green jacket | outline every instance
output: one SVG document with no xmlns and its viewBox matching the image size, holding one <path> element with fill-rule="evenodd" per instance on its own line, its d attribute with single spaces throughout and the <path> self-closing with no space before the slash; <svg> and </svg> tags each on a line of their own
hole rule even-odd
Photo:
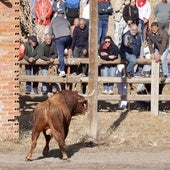
<svg viewBox="0 0 170 170">
<path fill-rule="evenodd" d="M 28 61 L 30 57 L 36 58 L 35 59 L 35 60 L 39 59 L 40 49 L 40 47 L 38 43 L 37 44 L 35 47 L 31 46 L 32 45 L 28 42 L 27 42 L 23 45 L 25 45 L 25 50 L 24 59 Z"/>
</svg>

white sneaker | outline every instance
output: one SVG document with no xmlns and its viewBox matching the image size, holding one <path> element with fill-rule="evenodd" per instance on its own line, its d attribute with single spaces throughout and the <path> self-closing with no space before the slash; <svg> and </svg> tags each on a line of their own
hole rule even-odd
<svg viewBox="0 0 170 170">
<path fill-rule="evenodd" d="M 108 93 L 111 95 L 113 94 L 113 91 L 111 90 L 110 89 Z"/>
<path fill-rule="evenodd" d="M 66 76 L 65 71 L 60 71 L 59 76 L 62 77 Z"/>
<path fill-rule="evenodd" d="M 108 94 L 108 92 L 109 91 L 105 90 L 101 93 L 106 94 Z"/>
</svg>

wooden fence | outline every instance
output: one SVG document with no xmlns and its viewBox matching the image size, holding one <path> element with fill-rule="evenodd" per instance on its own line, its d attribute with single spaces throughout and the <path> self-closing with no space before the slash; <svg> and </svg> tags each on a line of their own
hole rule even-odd
<svg viewBox="0 0 170 170">
<path fill-rule="evenodd" d="M 159 111 L 159 101 L 169 101 L 170 99 L 170 94 L 159 95 L 159 85 L 161 82 L 159 76 L 159 63 L 154 62 L 156 61 L 151 61 L 147 59 L 141 59 L 143 60 L 138 59 L 138 64 L 151 64 L 152 66 L 152 70 L 151 75 L 149 78 L 141 77 L 133 77 L 130 79 L 119 77 L 102 77 L 98 76 L 98 83 L 110 82 L 117 83 L 124 83 L 122 82 L 137 84 L 143 84 L 150 83 L 151 85 L 151 94 L 143 95 L 132 94 L 122 95 L 115 94 L 111 96 L 112 95 L 104 95 L 100 93 L 98 93 L 98 100 L 115 101 L 123 100 L 132 101 L 150 101 L 151 103 L 151 113 L 158 115 Z M 38 75 L 39 76 L 21 74 L 19 76 L 19 81 L 22 82 L 28 82 L 26 81 L 32 82 L 63 83 L 88 83 L 89 81 L 89 77 L 82 77 L 78 75 L 76 76 L 69 75 L 65 77 L 60 77 L 56 74 L 57 75 L 50 75 L 46 76 Z M 70 59 L 65 59 L 65 64 L 69 66 L 73 65 L 86 64 L 90 63 L 88 58 L 68 58 Z M 113 61 L 106 61 L 99 59 L 98 60 L 98 65 L 105 64 L 114 64 L 116 65 L 122 63 L 126 63 L 120 59 L 117 59 Z M 47 62 L 40 59 L 38 60 L 37 60 L 35 64 L 40 65 L 47 65 Z M 32 97 L 34 96 L 29 97 L 24 95 L 20 95 L 20 97 L 26 97 L 28 101 L 29 100 L 35 100 L 36 96 Z M 26 65 L 29 64 L 27 61 L 23 60 L 20 61 L 20 66 Z M 53 65 L 58 65 L 58 59 L 55 59 Z M 170 83 L 170 79 L 168 77 L 164 83 Z"/>
</svg>

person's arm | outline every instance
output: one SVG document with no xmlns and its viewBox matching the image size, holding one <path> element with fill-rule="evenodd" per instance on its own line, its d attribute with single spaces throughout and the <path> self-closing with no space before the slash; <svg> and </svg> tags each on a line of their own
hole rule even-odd
<svg viewBox="0 0 170 170">
<path fill-rule="evenodd" d="M 168 33 L 166 31 L 162 31 L 161 34 L 162 43 L 161 44 L 159 54 L 162 55 L 167 48 L 167 37 L 169 37 Z"/>
<path fill-rule="evenodd" d="M 150 51 L 151 57 L 151 59 L 154 54 L 154 50 L 153 43 L 151 36 L 151 32 L 148 36 L 148 46 Z"/>
<path fill-rule="evenodd" d="M 74 32 L 73 30 L 73 34 L 72 41 L 71 48 L 73 51 L 76 45 L 77 33 L 77 31 L 78 27 L 75 27 Z"/>
<path fill-rule="evenodd" d="M 123 19 L 124 19 L 126 23 L 128 23 L 129 17 L 129 7 L 130 6 L 126 5 L 123 10 Z"/>
</svg>

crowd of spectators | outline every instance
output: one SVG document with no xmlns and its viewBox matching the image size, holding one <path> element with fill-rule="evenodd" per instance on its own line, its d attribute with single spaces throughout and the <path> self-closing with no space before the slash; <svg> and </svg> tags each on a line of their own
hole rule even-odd
<svg viewBox="0 0 170 170">
<path fill-rule="evenodd" d="M 161 2 L 156 5 L 154 11 L 151 11 L 151 6 L 148 0 L 117 0 L 112 4 L 110 0 L 98 0 L 98 43 L 99 57 L 104 60 L 113 60 L 119 57 L 119 54 L 122 59 L 126 60 L 128 64 L 126 66 L 121 64 L 117 65 L 102 65 L 100 68 L 100 72 L 101 76 L 106 76 L 111 77 L 118 76 L 122 76 L 122 72 L 124 71 L 123 76 L 130 78 L 136 75 L 144 76 L 146 71 L 148 77 L 151 70 L 151 67 L 147 65 L 142 66 L 138 65 L 136 68 L 138 58 L 143 59 L 149 51 L 149 58 L 161 63 L 161 70 L 163 74 L 162 80 L 166 79 L 168 75 L 168 64 L 167 64 L 169 49 L 169 36 L 167 32 L 169 28 L 170 12 L 170 3 L 166 0 L 161 0 Z M 76 58 L 83 57 L 88 57 L 88 43 L 90 15 L 89 14 L 90 5 L 89 0 L 82 0 L 82 18 L 80 18 L 80 0 L 30 0 L 31 14 L 37 28 L 36 36 L 34 35 L 29 36 L 28 40 L 25 44 L 25 51 L 24 58 L 30 63 L 34 62 L 39 58 L 46 61 L 49 63 L 53 63 L 54 59 L 58 57 L 59 63 L 58 70 L 59 76 L 66 76 L 66 67 L 64 61 L 64 55 L 66 51 L 68 55 Z M 71 69 L 71 73 L 86 76 L 88 75 L 88 67 L 85 63 Z M 104 83 L 103 88 L 103 94 L 113 94 L 113 83 Z M 34 76 L 38 74 L 38 66 L 34 65 L 26 65 L 26 74 L 30 76 L 32 68 Z M 112 36 L 107 34 L 109 26 L 108 22 L 111 15 L 113 15 L 114 23 L 114 31 Z M 44 76 L 48 75 L 48 66 L 42 66 L 41 68 Z M 30 82 L 27 82 L 26 87 L 26 93 L 28 94 L 32 91 Z M 43 82 L 42 91 L 45 95 L 48 91 L 47 84 Z M 36 95 L 38 93 L 37 89 L 38 83 L 33 82 L 33 90 Z M 156 21 L 150 23 L 150 18 L 152 12 L 156 16 Z M 57 87 L 52 84 L 53 91 L 56 91 Z M 126 89 L 127 89 L 127 83 L 120 87 Z M 120 89 L 119 94 L 124 94 Z"/>
</svg>

